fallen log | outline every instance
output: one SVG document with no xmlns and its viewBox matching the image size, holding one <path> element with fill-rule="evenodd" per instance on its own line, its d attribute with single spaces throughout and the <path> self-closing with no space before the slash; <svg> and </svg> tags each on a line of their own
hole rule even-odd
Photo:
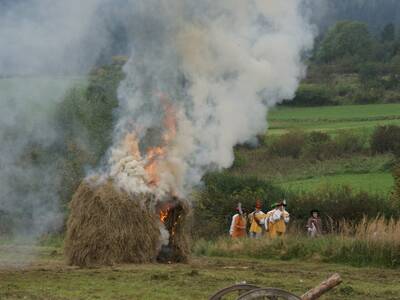
<svg viewBox="0 0 400 300">
<path fill-rule="evenodd" d="M 342 280 L 339 274 L 335 273 L 329 278 L 320 284 L 316 287 L 310 290 L 303 295 L 301 297 L 302 300 L 313 300 L 317 299 L 325 293 L 332 289 L 338 285 L 342 282 Z"/>
</svg>

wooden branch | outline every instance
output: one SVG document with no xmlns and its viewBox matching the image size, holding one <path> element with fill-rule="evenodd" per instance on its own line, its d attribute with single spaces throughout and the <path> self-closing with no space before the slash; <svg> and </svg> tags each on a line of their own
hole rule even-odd
<svg viewBox="0 0 400 300">
<path fill-rule="evenodd" d="M 321 283 L 321 284 L 305 293 L 301 298 L 303 300 L 313 300 L 317 299 L 325 293 L 332 289 L 338 285 L 342 282 L 342 280 L 339 274 L 336 273 L 333 275 L 328 279 Z"/>
</svg>

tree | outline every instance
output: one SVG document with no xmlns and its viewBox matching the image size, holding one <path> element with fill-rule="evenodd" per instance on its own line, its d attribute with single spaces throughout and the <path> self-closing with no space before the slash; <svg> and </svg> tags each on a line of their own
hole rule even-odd
<svg viewBox="0 0 400 300">
<path fill-rule="evenodd" d="M 85 168 L 88 166 L 96 167 L 112 143 L 113 117 L 113 112 L 118 106 L 117 91 L 120 81 L 125 77 L 122 68 L 127 59 L 123 57 L 114 57 L 112 64 L 96 68 L 92 71 L 88 86 L 75 86 L 67 92 L 62 102 L 58 104 L 57 118 L 57 123 L 63 142 L 60 147 L 62 150 L 60 164 L 61 175 L 63 184 L 60 187 L 59 193 L 63 203 L 67 203 L 85 175 Z"/>
<path fill-rule="evenodd" d="M 362 84 L 363 84 L 365 88 L 372 87 L 379 87 L 379 71 L 380 73 L 379 67 L 376 63 L 372 63 L 368 62 L 366 63 L 361 65 L 359 71 L 360 80 Z"/>
<path fill-rule="evenodd" d="M 393 42 L 395 39 L 395 27 L 393 23 L 388 23 L 383 29 L 381 33 L 381 41 L 384 42 Z"/>
<path fill-rule="evenodd" d="M 375 48 L 376 46 L 376 58 L 381 61 L 389 62 L 396 54 L 398 46 L 396 40 L 396 36 L 395 27 L 392 23 L 388 23 L 383 29 L 380 36 L 380 44 L 376 43 Z"/>
<path fill-rule="evenodd" d="M 366 24 L 361 22 L 341 21 L 336 24 L 333 28 L 329 30 L 322 42 L 319 50 L 317 53 L 317 60 L 324 63 L 331 63 L 347 57 L 350 57 L 354 63 L 355 63 L 369 59 L 372 55 L 373 45 L 373 41 L 371 37 Z"/>
</svg>

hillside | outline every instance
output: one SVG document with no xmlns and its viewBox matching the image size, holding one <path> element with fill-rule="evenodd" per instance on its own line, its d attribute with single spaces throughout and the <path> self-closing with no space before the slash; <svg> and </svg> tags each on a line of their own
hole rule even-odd
<svg viewBox="0 0 400 300">
<path fill-rule="evenodd" d="M 305 190 L 314 190 L 322 186 L 331 185 L 347 185 L 355 189 L 386 194 L 391 191 L 393 184 L 391 169 L 394 157 L 390 153 L 371 154 L 370 147 L 371 136 L 377 126 L 390 125 L 400 125 L 400 104 L 375 104 L 373 105 L 357 105 L 326 107 L 280 107 L 270 112 L 268 117 L 269 123 L 269 130 L 257 148 L 241 147 L 236 148 L 236 161 L 233 168 L 229 172 L 241 177 L 252 176 L 273 181 L 286 189 Z M 305 153 L 296 158 L 292 155 L 280 154 L 284 150 L 274 147 L 284 137 L 292 134 L 299 135 L 311 134 L 314 132 L 321 132 L 325 133 L 338 143 L 342 143 L 344 148 L 331 150 L 329 155 L 324 154 L 323 158 L 317 159 L 310 154 Z M 349 149 L 347 144 L 353 142 L 354 149 Z M 336 155 L 334 152 L 344 152 Z M 292 146 L 288 144 L 286 148 Z"/>
</svg>

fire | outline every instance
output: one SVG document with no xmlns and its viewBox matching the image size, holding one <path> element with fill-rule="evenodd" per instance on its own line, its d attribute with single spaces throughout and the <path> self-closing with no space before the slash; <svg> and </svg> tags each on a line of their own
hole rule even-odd
<svg viewBox="0 0 400 300">
<path fill-rule="evenodd" d="M 128 133 L 125 137 L 124 141 L 124 145 L 127 145 L 128 149 L 128 151 L 132 157 L 136 160 L 140 160 L 141 158 L 139 147 L 138 139 L 134 133 Z"/>
<path fill-rule="evenodd" d="M 159 170 L 158 166 L 160 159 L 164 158 L 167 152 L 165 148 L 161 147 L 156 147 L 154 148 L 150 148 L 147 153 L 146 158 L 147 156 L 147 163 L 144 169 L 145 169 L 146 172 L 148 177 L 148 181 L 149 185 L 155 185 L 157 186 L 160 180 L 159 174 Z"/>
<path fill-rule="evenodd" d="M 161 126 L 161 135 L 157 145 L 144 149 L 140 139 L 142 130 L 139 125 L 133 130 L 124 136 L 120 147 L 115 149 L 111 156 L 112 165 L 113 167 L 110 171 L 113 177 L 118 177 L 122 186 L 128 190 L 134 189 L 143 193 L 152 192 L 160 196 L 165 193 L 170 193 L 175 190 L 175 184 L 173 179 L 176 175 L 176 163 L 172 163 L 170 155 L 174 146 L 174 142 L 177 132 L 177 123 L 176 112 L 171 102 L 164 97 L 160 97 L 160 101 L 164 110 L 164 117 Z M 148 137 L 153 141 L 152 137 Z M 153 129 L 158 131 L 158 128 Z"/>
<path fill-rule="evenodd" d="M 170 211 L 170 207 L 165 208 L 167 209 L 162 210 L 161 209 L 159 214 L 160 218 L 160 220 L 162 223 L 166 223 L 165 222 L 168 217 Z"/>
<path fill-rule="evenodd" d="M 160 220 L 167 228 L 167 229 L 173 238 L 174 237 L 176 233 L 176 228 L 178 223 L 181 218 L 181 215 L 180 215 L 176 218 L 172 219 L 172 224 L 170 219 L 169 224 L 166 224 L 167 219 L 171 213 L 174 213 L 172 209 L 172 206 L 168 205 L 167 204 L 166 208 L 160 210 L 159 212 L 159 216 Z"/>
<path fill-rule="evenodd" d="M 165 98 L 161 98 L 163 106 L 164 106 L 165 116 L 163 124 L 165 129 L 162 136 L 162 146 L 156 147 L 152 147 L 147 150 L 146 159 L 147 157 L 147 163 L 145 167 L 149 180 L 148 179 L 149 184 L 157 186 L 160 180 L 160 172 L 159 163 L 166 157 L 168 152 L 167 148 L 176 136 L 176 115 L 175 111 L 173 107 Z"/>
</svg>

